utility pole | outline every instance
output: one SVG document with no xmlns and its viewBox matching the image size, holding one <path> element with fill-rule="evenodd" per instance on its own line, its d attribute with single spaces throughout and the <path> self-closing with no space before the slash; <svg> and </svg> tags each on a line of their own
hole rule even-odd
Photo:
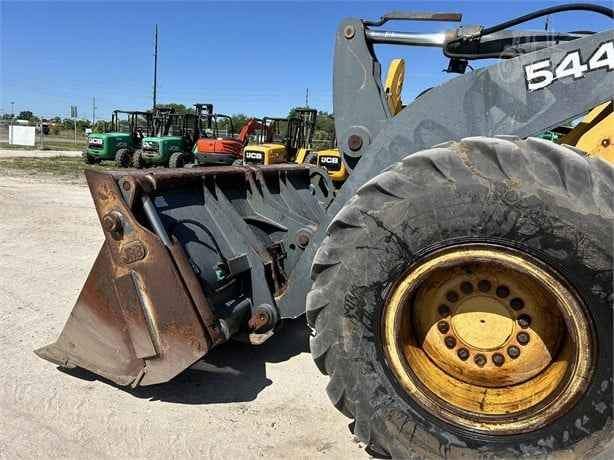
<svg viewBox="0 0 614 460">
<path fill-rule="evenodd" d="M 13 125 L 13 121 L 15 117 L 14 110 L 14 106 L 15 102 L 12 101 L 11 104 L 11 125 Z"/>
<path fill-rule="evenodd" d="M 41 116 L 40 123 L 40 149 L 43 150 L 44 150 L 44 138 L 43 123 L 43 119 Z"/>
<path fill-rule="evenodd" d="M 157 69 L 158 47 L 158 26 L 156 23 L 155 28 L 155 35 L 154 58 L 154 65 L 153 88 L 153 109 L 155 110 L 156 106 L 157 90 Z"/>
<path fill-rule="evenodd" d="M 306 88 L 305 105 L 306 108 L 309 108 L 309 90 L 310 89 Z"/>
<path fill-rule="evenodd" d="M 93 129 L 95 122 L 95 118 L 96 104 L 95 97 L 94 95 L 92 102 L 92 129 Z"/>
<path fill-rule="evenodd" d="M 72 106 L 71 104 L 71 118 L 73 118 L 74 130 L 74 143 L 76 146 L 77 142 L 77 119 L 78 115 L 77 106 Z"/>
</svg>

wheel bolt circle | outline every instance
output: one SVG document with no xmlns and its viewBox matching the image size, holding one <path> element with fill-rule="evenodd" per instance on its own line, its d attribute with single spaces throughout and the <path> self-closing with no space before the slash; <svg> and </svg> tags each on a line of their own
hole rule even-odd
<svg viewBox="0 0 614 460">
<path fill-rule="evenodd" d="M 444 342 L 447 348 L 452 349 L 456 346 L 456 340 L 454 337 L 450 336 L 446 336 L 444 340 Z"/>
<path fill-rule="evenodd" d="M 518 342 L 522 345 L 525 345 L 529 343 L 530 339 L 530 337 L 528 333 L 524 332 L 519 332 L 516 337 Z"/>
<path fill-rule="evenodd" d="M 462 360 L 465 361 L 469 358 L 469 351 L 465 348 L 460 348 L 457 352 L 458 357 Z"/>
<path fill-rule="evenodd" d="M 474 361 L 477 366 L 482 367 L 486 364 L 486 357 L 482 354 L 478 354 L 474 357 Z"/>
<path fill-rule="evenodd" d="M 504 356 L 500 353 L 494 353 L 492 356 L 492 360 L 495 365 L 499 367 L 503 365 L 505 361 L 505 360 Z"/>
<path fill-rule="evenodd" d="M 517 346 L 513 345 L 512 345 L 508 347 L 507 352 L 508 356 L 513 359 L 515 359 L 519 357 L 520 355 L 520 350 Z"/>
<path fill-rule="evenodd" d="M 439 321 L 437 325 L 438 330 L 443 334 L 447 334 L 450 328 L 449 323 L 445 321 Z"/>
<path fill-rule="evenodd" d="M 531 324 L 531 318 L 530 316 L 526 314 L 521 314 L 517 319 L 517 321 L 520 327 L 524 329 L 528 328 Z"/>
</svg>

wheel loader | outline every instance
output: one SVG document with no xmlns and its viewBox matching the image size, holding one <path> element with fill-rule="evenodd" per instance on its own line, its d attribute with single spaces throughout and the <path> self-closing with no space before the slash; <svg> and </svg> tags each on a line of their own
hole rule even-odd
<svg viewBox="0 0 614 460">
<path fill-rule="evenodd" d="M 614 84 L 614 30 L 569 33 L 523 30 L 524 22 L 565 11 L 577 11 L 578 21 L 589 13 L 613 17 L 612 9 L 592 4 L 558 4 L 493 26 L 461 25 L 460 13 L 389 12 L 377 20 L 344 19 L 336 31 L 333 85 L 336 136 L 349 177 L 335 194 L 327 174 L 308 165 L 237 166 L 145 171 L 85 172 L 106 239 L 58 341 L 37 350 L 38 355 L 64 368 L 81 366 L 121 386 L 152 385 L 169 381 L 221 343 L 238 337 L 256 344 L 273 339 L 283 319 L 305 316 L 311 332 L 310 347 L 315 363 L 330 379 L 326 390 L 334 406 L 352 420 L 352 432 L 376 455 L 398 458 L 494 458 L 539 457 L 592 458 L 612 440 L 614 166 L 598 156 L 583 155 L 578 149 L 531 137 L 612 100 Z M 375 45 L 440 47 L 458 76 L 429 90 L 393 115 L 383 89 Z M 387 29 L 391 22 L 439 21 L 452 23 L 444 33 L 418 33 Z M 472 71 L 469 63 L 486 57 L 495 63 Z"/>
</svg>

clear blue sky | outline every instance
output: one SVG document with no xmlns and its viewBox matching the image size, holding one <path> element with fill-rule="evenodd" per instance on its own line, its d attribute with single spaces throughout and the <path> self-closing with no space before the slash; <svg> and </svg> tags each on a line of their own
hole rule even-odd
<svg viewBox="0 0 614 460">
<path fill-rule="evenodd" d="M 331 77 L 334 34 L 338 23 L 345 16 L 375 18 L 392 9 L 454 11 L 464 12 L 463 23 L 488 25 L 555 3 L 539 1 L 389 2 L 196 2 L 156 1 L 130 2 L 123 1 L 36 2 L 0 0 L 1 16 L 1 54 L 0 85 L 2 114 L 11 111 L 10 101 L 15 101 L 15 112 L 30 110 L 43 116 L 66 115 L 71 104 L 78 106 L 80 116 L 90 118 L 92 96 L 96 96 L 97 118 L 108 118 L 114 108 L 143 109 L 151 106 L 154 23 L 160 27 L 159 102 L 177 102 L 189 105 L 195 102 L 213 102 L 218 112 L 257 115 L 285 115 L 291 106 L 303 105 L 307 86 L 310 92 L 310 105 L 328 111 L 332 109 Z M 448 77 L 440 71 L 447 65 L 439 50 L 387 46 L 377 50 L 383 66 L 396 56 L 406 58 L 405 98 L 412 98 L 420 91 Z M 591 13 L 562 13 L 552 18 L 552 29 L 558 31 L 585 29 L 601 30 L 612 26 L 608 19 Z M 420 31 L 446 29 L 445 23 L 394 23 L 389 29 Z M 544 22 L 538 19 L 531 26 L 542 30 Z"/>
</svg>

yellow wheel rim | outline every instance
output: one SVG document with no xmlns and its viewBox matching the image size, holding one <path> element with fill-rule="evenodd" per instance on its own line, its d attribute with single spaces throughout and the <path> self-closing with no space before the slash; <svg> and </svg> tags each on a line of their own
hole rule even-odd
<svg viewBox="0 0 614 460">
<path fill-rule="evenodd" d="M 403 390 L 426 410 L 454 425 L 493 434 L 509 434 L 537 429 L 548 424 L 567 411 L 584 392 L 590 380 L 595 348 L 589 319 L 581 301 L 570 286 L 535 259 L 519 252 L 493 245 L 462 245 L 441 251 L 417 264 L 398 280 L 387 301 L 382 315 L 382 341 L 387 363 Z"/>
</svg>

